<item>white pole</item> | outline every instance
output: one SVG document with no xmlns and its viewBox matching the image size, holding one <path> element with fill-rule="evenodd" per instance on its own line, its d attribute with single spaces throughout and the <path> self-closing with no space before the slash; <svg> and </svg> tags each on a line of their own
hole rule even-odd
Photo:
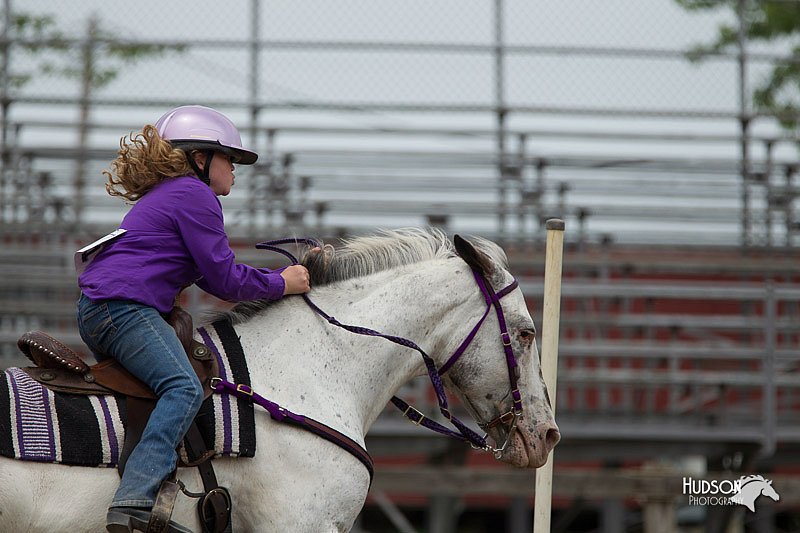
<svg viewBox="0 0 800 533">
<path fill-rule="evenodd" d="M 556 408 L 556 394 L 561 288 L 563 245 L 565 223 L 560 219 L 548 219 L 546 223 L 546 246 L 542 330 L 541 363 L 543 377 L 549 395 L 554 416 Z M 534 533 L 550 533 L 553 462 L 552 452 L 545 465 L 536 470 L 534 517 Z"/>
</svg>

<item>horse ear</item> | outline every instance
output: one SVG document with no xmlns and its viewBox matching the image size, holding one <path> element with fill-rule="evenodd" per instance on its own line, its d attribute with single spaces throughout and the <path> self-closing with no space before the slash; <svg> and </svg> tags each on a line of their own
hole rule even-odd
<svg viewBox="0 0 800 533">
<path fill-rule="evenodd" d="M 459 235 L 454 235 L 454 242 L 457 254 L 473 269 L 477 271 L 485 277 L 490 277 L 495 269 L 492 261 L 488 256 L 476 248 L 469 242 Z"/>
</svg>

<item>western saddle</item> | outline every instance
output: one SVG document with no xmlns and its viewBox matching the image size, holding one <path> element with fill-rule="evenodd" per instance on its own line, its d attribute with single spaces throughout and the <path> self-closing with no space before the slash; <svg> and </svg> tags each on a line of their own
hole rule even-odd
<svg viewBox="0 0 800 533">
<path fill-rule="evenodd" d="M 35 380 L 51 390 L 72 394 L 97 395 L 117 394 L 126 396 L 127 410 L 125 441 L 121 451 L 118 469 L 121 476 L 128 457 L 139 441 L 158 398 L 147 385 L 131 374 L 114 359 L 110 358 L 90 366 L 74 351 L 53 337 L 41 331 L 32 331 L 24 334 L 18 341 L 18 347 L 36 365 L 22 369 Z M 204 533 L 223 533 L 231 531 L 231 500 L 227 489 L 218 486 L 210 459 L 214 456 L 214 450 L 207 450 L 197 425 L 193 422 L 183 443 L 189 462 L 179 461 L 178 466 L 197 466 L 204 484 L 205 493 L 200 496 L 184 492 L 188 495 L 200 498 L 198 509 Z M 212 395 L 211 378 L 219 375 L 218 362 L 208 347 L 193 338 L 192 315 L 176 305 L 168 316 L 167 321 L 175 330 L 203 387 L 205 399 Z M 174 475 L 164 481 L 152 511 L 148 532 L 159 533 L 166 531 L 178 491 L 182 489 L 182 484 Z"/>
</svg>

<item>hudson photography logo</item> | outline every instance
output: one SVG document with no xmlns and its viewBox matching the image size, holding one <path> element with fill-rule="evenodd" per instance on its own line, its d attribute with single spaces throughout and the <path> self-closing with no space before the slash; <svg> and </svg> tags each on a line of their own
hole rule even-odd
<svg viewBox="0 0 800 533">
<path fill-rule="evenodd" d="M 761 495 L 766 496 L 775 501 L 779 501 L 780 497 L 778 493 L 772 486 L 772 481 L 767 479 L 760 475 L 743 476 L 738 479 L 725 479 L 719 480 L 695 479 L 691 477 L 683 477 L 683 495 L 688 496 L 688 504 L 700 506 L 717 505 L 742 505 L 748 508 L 751 512 L 755 512 L 755 502 Z"/>
</svg>

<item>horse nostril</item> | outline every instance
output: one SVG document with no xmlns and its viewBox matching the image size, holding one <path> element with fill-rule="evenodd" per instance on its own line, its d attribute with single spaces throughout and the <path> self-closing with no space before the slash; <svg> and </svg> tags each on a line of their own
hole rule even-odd
<svg viewBox="0 0 800 533">
<path fill-rule="evenodd" d="M 557 445 L 561 438 L 559 430 L 555 428 L 552 428 L 547 430 L 545 438 L 545 446 L 548 453 Z"/>
</svg>

